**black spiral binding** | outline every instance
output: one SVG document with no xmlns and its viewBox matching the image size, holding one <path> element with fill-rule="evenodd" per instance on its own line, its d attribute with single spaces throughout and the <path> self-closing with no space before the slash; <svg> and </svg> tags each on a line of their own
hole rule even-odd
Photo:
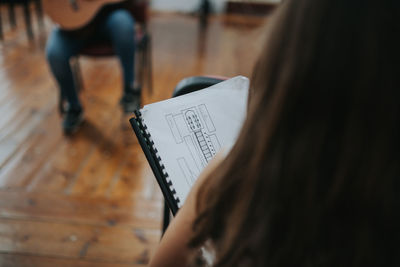
<svg viewBox="0 0 400 267">
<path fill-rule="evenodd" d="M 162 161 L 157 149 L 151 137 L 151 135 L 147 129 L 147 126 L 144 124 L 143 119 L 140 118 L 141 122 L 141 123 L 143 126 L 144 132 L 151 145 L 151 149 L 153 150 L 157 160 L 160 166 L 160 168 L 163 174 L 163 176 L 168 186 L 171 193 L 176 201 L 176 202 L 179 207 L 180 203 L 180 200 L 174 188 L 173 187 L 172 181 L 169 179 L 169 175 L 166 171 L 164 164 L 162 164 Z"/>
<path fill-rule="evenodd" d="M 132 127 L 135 132 L 143 151 L 158 182 L 165 198 L 173 214 L 175 215 L 179 208 L 181 202 L 175 190 L 167 172 L 164 165 L 155 146 L 147 127 L 142 118 L 141 111 L 134 111 L 136 118 L 131 118 L 130 120 Z"/>
</svg>

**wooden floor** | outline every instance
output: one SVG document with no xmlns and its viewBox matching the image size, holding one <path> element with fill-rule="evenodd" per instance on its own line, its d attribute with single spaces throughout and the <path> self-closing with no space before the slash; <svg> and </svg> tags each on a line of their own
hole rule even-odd
<svg viewBox="0 0 400 267">
<path fill-rule="evenodd" d="M 122 116 L 118 103 L 121 93 L 121 80 L 118 62 L 115 58 L 100 59 L 82 58 L 81 63 L 85 88 L 81 95 L 85 110 L 86 122 L 78 133 L 70 139 L 62 135 L 61 120 L 57 110 L 58 90 L 46 64 L 43 49 L 46 38 L 52 26 L 46 19 L 45 29 L 39 32 L 34 23 L 35 40 L 27 41 L 22 17 L 18 16 L 17 29 L 10 29 L 7 20 L 3 18 L 5 38 L 0 44 L 0 266 L 142 266 L 147 263 L 160 237 L 162 206 L 162 197 L 154 178 L 128 123 L 129 116 Z M 150 28 L 153 39 L 153 70 L 154 92 L 150 95 L 145 85 L 143 92 L 143 104 L 169 98 L 174 87 L 180 79 L 188 76 L 207 74 L 228 76 L 243 75 L 249 76 L 261 43 L 260 20 L 237 18 L 214 17 L 205 31 L 199 29 L 198 22 L 194 17 L 172 14 L 152 14 Z"/>
</svg>

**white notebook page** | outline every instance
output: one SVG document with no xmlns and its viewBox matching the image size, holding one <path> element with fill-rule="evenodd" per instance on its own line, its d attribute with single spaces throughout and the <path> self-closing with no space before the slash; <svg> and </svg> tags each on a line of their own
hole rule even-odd
<svg viewBox="0 0 400 267">
<path fill-rule="evenodd" d="M 183 204 L 191 187 L 201 172 L 217 152 L 222 148 L 229 150 L 235 142 L 244 120 L 246 116 L 249 80 L 242 76 L 237 76 L 205 89 L 178 97 L 144 106 L 141 110 L 142 118 L 145 123 L 167 173 L 179 198 L 179 207 Z"/>
</svg>

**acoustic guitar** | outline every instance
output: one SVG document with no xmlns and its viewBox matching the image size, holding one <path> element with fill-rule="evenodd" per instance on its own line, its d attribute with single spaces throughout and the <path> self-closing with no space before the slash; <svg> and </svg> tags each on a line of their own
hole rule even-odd
<svg viewBox="0 0 400 267">
<path fill-rule="evenodd" d="M 42 0 L 44 10 L 49 17 L 63 29 L 68 30 L 76 30 L 85 26 L 92 20 L 101 8 L 103 6 L 107 4 L 123 2 L 125 0 Z"/>
</svg>

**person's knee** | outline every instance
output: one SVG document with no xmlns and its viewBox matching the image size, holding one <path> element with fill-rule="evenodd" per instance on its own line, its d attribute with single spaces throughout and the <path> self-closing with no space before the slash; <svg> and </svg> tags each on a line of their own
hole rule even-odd
<svg viewBox="0 0 400 267">
<path fill-rule="evenodd" d="M 135 23 L 134 19 L 128 10 L 121 9 L 113 12 L 108 19 L 108 25 L 112 30 L 115 34 L 122 35 L 126 35 L 124 34 L 130 35 L 134 33 L 134 27 Z"/>
</svg>

